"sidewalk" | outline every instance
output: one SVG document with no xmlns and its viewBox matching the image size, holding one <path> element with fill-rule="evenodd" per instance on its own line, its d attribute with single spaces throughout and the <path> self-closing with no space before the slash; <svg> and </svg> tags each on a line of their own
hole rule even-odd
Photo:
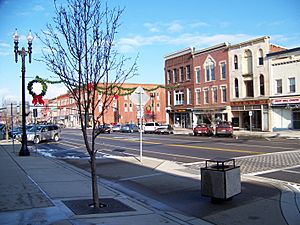
<svg viewBox="0 0 300 225">
<path fill-rule="evenodd" d="M 170 225 L 187 224 L 193 224 L 206 225 L 210 224 L 197 218 L 182 215 L 174 210 L 177 213 L 172 213 L 161 211 L 121 193 L 111 188 L 103 182 L 99 182 L 100 198 L 112 198 L 130 207 L 132 211 L 83 215 L 75 215 L 62 201 L 78 199 L 90 199 L 92 195 L 90 186 L 91 184 L 89 173 L 71 166 L 61 161 L 37 155 L 33 151 L 29 157 L 19 157 L 18 152 L 21 145 L 16 145 L 14 152 L 11 144 L 3 142 L 0 145 L 0 165 L 1 171 L 0 178 L 1 182 L 0 205 L 0 225 L 25 225 L 50 224 L 55 225 L 86 224 L 123 225 L 155 225 L 166 224 Z"/>
<path fill-rule="evenodd" d="M 295 139 L 299 139 L 300 141 L 300 130 L 288 130 L 269 132 L 258 131 L 238 130 L 234 130 L 233 132 L 233 136 L 239 138 L 239 137 L 266 138 L 282 138 Z M 182 128 L 178 128 L 174 129 L 174 134 L 185 135 L 193 135 L 193 133 L 192 129 Z"/>
<path fill-rule="evenodd" d="M 199 217 L 188 216 L 180 211 L 150 199 L 144 196 L 140 196 L 132 190 L 123 191 L 116 183 L 112 184 L 107 180 L 101 179 L 99 183 L 100 199 L 113 199 L 129 207 L 127 211 L 81 215 L 77 215 L 64 204 L 70 200 L 91 199 L 91 183 L 89 173 L 58 160 L 37 155 L 33 151 L 29 157 L 18 157 L 19 146 L 15 145 L 15 151 L 10 143 L 0 142 L 0 177 L 1 181 L 0 188 L 0 224 L 5 225 L 38 225 L 42 224 L 63 225 L 86 225 L 91 224 L 114 225 L 176 225 L 180 224 L 203 225 L 215 224 L 238 225 L 268 224 L 277 225 L 299 225 L 300 217 L 296 202 L 300 203 L 300 196 L 298 192 L 284 185 L 270 184 L 264 184 L 264 180 L 257 180 L 250 176 L 243 177 L 242 193 L 229 203 L 221 205 L 213 205 L 208 201 L 199 202 L 202 198 L 198 197 L 190 200 L 199 211 Z M 188 172 L 184 167 L 173 162 L 154 159 L 144 157 L 143 170 L 147 170 L 159 175 L 156 179 L 156 185 L 164 185 L 166 190 L 172 189 L 181 193 L 188 192 L 178 181 L 184 181 L 198 179 L 198 174 Z M 136 173 L 137 169 L 141 169 L 140 163 L 132 157 L 117 159 L 109 159 L 114 162 L 110 164 L 102 163 L 101 169 L 114 172 L 113 168 L 118 168 L 129 173 Z M 175 181 L 177 186 L 165 186 Z"/>
</svg>

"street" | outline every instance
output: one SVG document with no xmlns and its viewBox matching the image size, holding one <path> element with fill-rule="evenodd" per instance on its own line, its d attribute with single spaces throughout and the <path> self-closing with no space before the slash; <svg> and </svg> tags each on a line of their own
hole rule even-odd
<svg viewBox="0 0 300 225">
<path fill-rule="evenodd" d="M 299 164 L 300 160 L 299 140 L 275 139 L 260 139 L 217 137 L 206 137 L 179 135 L 161 135 L 149 134 L 143 135 L 143 161 L 147 161 L 149 157 L 157 159 L 146 165 L 140 163 L 139 137 L 139 133 L 113 133 L 109 134 L 101 134 L 97 139 L 96 146 L 99 150 L 97 164 L 97 174 L 115 188 L 132 195 L 138 195 L 138 198 L 159 208 L 171 207 L 170 211 L 175 209 L 192 216 L 209 219 L 209 214 L 222 211 L 223 205 L 207 205 L 208 199 L 201 196 L 199 174 L 205 160 L 217 157 L 235 158 L 237 165 L 241 167 L 241 172 L 245 179 L 242 183 L 242 195 L 237 196 L 227 204 L 238 205 L 251 201 L 255 202 L 259 199 L 269 200 L 279 195 L 264 179 L 268 178 L 272 180 L 286 181 L 296 185 L 300 184 Z M 40 153 L 60 158 L 73 165 L 83 169 L 89 171 L 89 166 L 87 154 L 84 149 L 81 131 L 72 129 L 63 129 L 61 141 L 57 142 L 42 142 L 37 148 Z M 172 168 L 176 165 L 181 166 L 177 170 L 169 171 L 167 162 L 172 163 Z M 252 179 L 259 181 L 259 185 L 253 183 Z M 261 191 L 270 188 L 269 192 Z"/>
</svg>

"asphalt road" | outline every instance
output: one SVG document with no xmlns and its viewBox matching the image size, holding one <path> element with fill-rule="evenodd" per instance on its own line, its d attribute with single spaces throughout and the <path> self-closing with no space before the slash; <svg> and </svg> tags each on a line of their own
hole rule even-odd
<svg viewBox="0 0 300 225">
<path fill-rule="evenodd" d="M 209 199 L 202 197 L 200 191 L 199 172 L 205 160 L 217 157 L 235 158 L 238 165 L 241 165 L 241 174 L 257 174 L 254 176 L 266 177 L 300 184 L 299 164 L 300 160 L 299 140 L 275 139 L 259 139 L 219 137 L 206 137 L 179 135 L 159 135 L 149 134 L 143 135 L 143 157 L 149 156 L 153 158 L 164 159 L 183 165 L 186 170 L 195 174 L 189 178 L 163 172 L 159 172 L 155 169 L 160 165 L 154 163 L 152 167 L 145 167 L 138 162 L 140 155 L 139 133 L 113 133 L 111 134 L 103 134 L 97 138 L 96 147 L 99 151 L 97 163 L 97 174 L 108 181 L 113 183 L 114 187 L 131 194 L 131 190 L 139 194 L 138 198 L 150 201 L 159 208 L 164 207 L 169 207 L 199 218 L 208 218 L 211 213 L 225 210 L 224 206 L 207 205 Z M 38 152 L 62 159 L 73 165 L 89 171 L 88 157 L 85 148 L 80 130 L 63 129 L 61 141 L 57 142 L 45 142 L 38 145 Z M 236 196 L 233 201 L 227 204 L 231 206 L 244 204 L 264 198 L 274 198 L 280 194 L 265 183 L 243 182 L 243 195 Z M 119 160 L 119 156 L 130 158 L 134 161 Z"/>
<path fill-rule="evenodd" d="M 145 134 L 143 137 L 143 156 L 146 156 L 185 163 L 193 163 L 216 157 L 234 158 L 279 152 L 286 152 L 295 150 L 299 150 L 299 141 L 278 139 L 255 139 L 241 138 L 237 139 L 228 137 L 206 137 L 179 135 L 165 135 Z M 97 139 L 96 146 L 99 150 L 99 154 L 118 155 L 136 155 L 138 158 L 140 154 L 140 142 L 138 133 L 114 133 L 110 134 L 102 134 Z M 84 157 L 85 149 L 81 132 L 80 130 L 68 129 L 63 129 L 62 138 L 59 143 L 45 143 L 40 146 L 47 146 L 55 151 L 55 149 L 66 149 L 69 151 L 65 152 L 60 150 L 57 154 L 63 156 L 67 153 L 70 155 L 74 154 L 74 158 L 77 153 L 79 157 Z"/>
</svg>

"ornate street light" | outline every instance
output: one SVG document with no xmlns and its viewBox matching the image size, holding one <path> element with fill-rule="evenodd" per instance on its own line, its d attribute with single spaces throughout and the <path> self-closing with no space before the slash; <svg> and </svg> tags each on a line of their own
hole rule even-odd
<svg viewBox="0 0 300 225">
<path fill-rule="evenodd" d="M 19 156 L 27 156 L 31 155 L 27 147 L 26 123 L 25 99 L 25 56 L 29 55 L 29 63 L 31 63 L 32 45 L 33 35 L 32 37 L 31 30 L 27 36 L 28 46 L 28 50 L 25 50 L 24 46 L 20 51 L 18 47 L 19 41 L 19 35 L 16 28 L 16 30 L 13 36 L 14 44 L 15 61 L 17 64 L 18 60 L 18 55 L 20 55 L 22 60 L 22 66 L 21 70 L 22 76 L 22 146 L 19 152 Z"/>
</svg>

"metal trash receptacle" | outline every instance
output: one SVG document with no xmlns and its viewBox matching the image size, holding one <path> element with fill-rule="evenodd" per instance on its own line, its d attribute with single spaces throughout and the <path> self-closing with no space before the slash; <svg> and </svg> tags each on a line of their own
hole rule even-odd
<svg viewBox="0 0 300 225">
<path fill-rule="evenodd" d="M 204 196 L 211 197 L 213 201 L 213 199 L 220 199 L 225 200 L 230 199 L 241 192 L 241 184 L 240 171 L 240 167 L 235 165 L 235 159 L 222 158 L 218 157 L 210 160 L 206 160 L 205 168 L 201 168 L 201 194 Z"/>
</svg>

